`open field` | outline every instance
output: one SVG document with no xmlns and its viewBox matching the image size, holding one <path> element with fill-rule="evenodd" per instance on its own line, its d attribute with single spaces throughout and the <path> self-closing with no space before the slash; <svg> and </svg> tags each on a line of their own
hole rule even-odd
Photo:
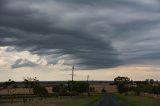
<svg viewBox="0 0 160 106">
<path fill-rule="evenodd" d="M 113 93 L 113 95 L 119 99 L 119 101 L 123 103 L 124 104 L 126 105 L 124 106 L 160 106 L 160 99 L 156 99 L 147 97 L 139 96 L 127 96 L 117 93 Z"/>
<path fill-rule="evenodd" d="M 21 102 L 14 102 L 13 104 L 9 103 L 6 103 L 0 104 L 0 106 L 97 106 L 97 105 L 101 99 L 103 97 L 100 95 L 96 95 L 92 96 L 77 96 L 70 98 L 72 97 L 61 97 L 57 98 L 53 97 L 41 99 L 42 98 L 34 98 L 33 101 L 30 101 L 26 103 L 24 103 L 23 104 L 22 99 Z M 20 99 L 18 100 L 19 99 L 15 100 L 13 101 L 17 101 L 17 100 L 19 101 Z"/>
<path fill-rule="evenodd" d="M 104 89 L 108 92 L 110 93 L 117 92 L 117 86 L 115 85 L 110 85 L 106 83 L 99 83 L 101 84 L 96 84 L 92 85 L 95 89 L 95 91 L 100 93 L 102 89 Z"/>
<path fill-rule="evenodd" d="M 12 90 L 12 94 L 33 94 L 33 88 L 30 89 L 26 88 L 12 88 L 14 89 L 10 89 Z M 1 90 L 0 88 L 0 94 L 3 95 L 7 95 L 8 93 L 7 89 L 2 88 Z M 52 93 L 52 87 L 45 87 L 49 93 Z"/>
</svg>

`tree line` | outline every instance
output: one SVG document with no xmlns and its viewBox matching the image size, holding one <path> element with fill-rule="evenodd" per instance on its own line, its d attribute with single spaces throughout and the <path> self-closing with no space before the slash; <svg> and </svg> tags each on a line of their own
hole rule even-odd
<svg viewBox="0 0 160 106">
<path fill-rule="evenodd" d="M 129 79 L 131 78 L 125 77 L 121 77 L 119 76 L 115 78 L 114 81 L 114 82 L 117 86 L 118 91 L 121 93 L 128 93 L 126 92 L 132 91 L 134 92 L 138 95 L 142 92 L 156 94 L 160 94 L 160 83 L 157 81 L 152 80 L 154 79 L 147 79 L 144 81 L 134 81 Z"/>
<path fill-rule="evenodd" d="M 26 77 L 28 78 L 24 78 L 23 82 L 24 86 L 24 88 L 28 88 L 29 90 L 29 94 L 33 94 L 32 93 L 39 96 L 47 96 L 48 94 L 48 92 L 46 88 L 40 85 L 39 81 L 36 77 L 32 78 L 30 77 Z M 9 80 L 1 84 L 1 86 L 2 88 L 7 90 L 9 96 L 10 95 L 11 96 L 18 86 L 17 87 L 17 82 L 14 81 L 10 79 Z"/>
<path fill-rule="evenodd" d="M 82 81 L 69 81 L 65 84 L 60 84 L 52 86 L 52 92 L 56 95 L 62 95 L 66 96 L 73 95 L 78 95 L 82 93 L 86 93 L 90 94 L 88 93 L 93 92 L 95 91 L 94 87 L 90 87 L 88 82 Z M 23 83 L 24 88 L 28 88 L 29 92 L 30 95 L 35 94 L 33 95 L 44 96 L 48 96 L 49 94 L 47 89 L 43 86 L 42 87 L 39 81 L 36 77 L 32 78 L 30 77 L 26 77 L 28 78 L 24 78 Z M 10 79 L 9 80 L 5 82 L 2 84 L 1 85 L 2 88 L 7 90 L 8 94 L 9 95 L 11 96 L 16 89 L 17 88 L 18 88 L 17 82 L 14 81 Z"/>
<path fill-rule="evenodd" d="M 88 93 L 89 96 L 90 94 L 90 92 L 94 92 L 95 91 L 94 87 L 90 87 L 89 83 L 84 81 L 75 81 L 71 82 L 73 81 L 68 81 L 68 83 L 66 84 L 55 85 L 52 90 L 54 92 L 58 95 L 68 96 L 77 95 L 84 93 Z"/>
</svg>

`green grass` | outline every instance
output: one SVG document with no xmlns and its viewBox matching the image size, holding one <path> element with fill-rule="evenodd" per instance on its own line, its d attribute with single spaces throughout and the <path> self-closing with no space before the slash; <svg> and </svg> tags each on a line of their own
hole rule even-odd
<svg viewBox="0 0 160 106">
<path fill-rule="evenodd" d="M 95 95 L 93 96 L 89 96 L 84 98 L 72 99 L 73 100 L 66 102 L 68 103 L 63 106 L 97 106 L 97 105 L 100 101 L 102 98 L 102 96 L 100 95 Z"/>
<path fill-rule="evenodd" d="M 120 102 L 124 104 L 126 106 L 160 106 L 160 99 L 156 99 L 147 97 L 137 96 L 126 96 L 122 94 L 116 93 L 113 94 L 113 95 L 118 98 Z"/>
<path fill-rule="evenodd" d="M 43 100 L 39 98 L 35 97 L 37 98 L 32 98 L 35 100 L 31 101 L 27 101 L 25 104 L 22 102 L 22 98 L 18 98 L 14 99 L 14 104 L 13 102 L 12 106 L 97 106 L 97 105 L 102 98 L 102 95 L 100 94 L 96 94 L 98 95 L 88 96 L 75 96 L 71 97 L 67 96 L 55 97 L 43 98 Z M 11 99 L 6 100 L 10 102 L 7 102 L 0 104 L 0 106 L 7 106 L 11 105 L 10 100 Z M 17 101 L 19 102 L 16 102 Z"/>
</svg>

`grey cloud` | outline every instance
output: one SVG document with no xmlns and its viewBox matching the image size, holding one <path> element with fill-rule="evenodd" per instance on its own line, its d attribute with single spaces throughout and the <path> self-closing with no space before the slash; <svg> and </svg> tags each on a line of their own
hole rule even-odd
<svg viewBox="0 0 160 106">
<path fill-rule="evenodd" d="M 66 59 L 65 64 L 73 64 L 75 63 L 82 68 L 87 68 L 91 69 L 100 68 L 107 68 L 119 66 L 119 65 L 133 63 L 130 59 L 134 60 L 135 63 L 146 59 L 151 60 L 153 54 L 157 53 L 158 48 L 157 46 L 156 51 L 148 54 L 146 53 L 141 54 L 140 52 L 148 52 L 152 47 L 153 45 L 148 46 L 145 50 L 139 47 L 140 43 L 145 42 L 151 35 L 145 36 L 145 31 L 154 29 L 155 25 L 160 24 L 160 17 L 159 13 L 160 9 L 157 5 L 154 7 L 156 0 L 153 0 L 151 4 L 146 3 L 142 0 L 139 3 L 137 0 L 134 2 L 130 2 L 126 0 L 98 0 L 100 1 L 94 0 L 66 0 L 37 0 L 39 1 L 31 0 L 27 1 L 17 0 L 2 0 L 1 3 L 2 7 L 0 7 L 0 46 L 14 46 L 18 50 L 27 50 L 34 54 L 44 55 L 53 58 L 48 58 L 48 63 L 55 63 L 60 59 Z M 142 51 L 133 52 L 137 50 L 141 50 Z M 153 36 L 153 40 L 155 39 Z M 146 57 L 150 56 L 150 58 Z"/>
<path fill-rule="evenodd" d="M 32 67 L 37 66 L 37 64 L 26 59 L 19 59 L 15 61 L 15 63 L 10 67 L 15 68 L 28 67 Z"/>
</svg>

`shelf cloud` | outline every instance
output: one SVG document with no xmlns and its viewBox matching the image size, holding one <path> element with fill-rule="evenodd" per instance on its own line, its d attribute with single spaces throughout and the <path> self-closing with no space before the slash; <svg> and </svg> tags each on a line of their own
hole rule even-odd
<svg viewBox="0 0 160 106">
<path fill-rule="evenodd" d="M 56 64 L 60 60 L 64 60 L 63 64 L 67 65 L 71 65 L 76 64 L 78 68 L 83 69 L 91 69 L 112 68 L 117 67 L 121 65 L 134 64 L 158 64 L 160 57 L 159 52 L 160 54 L 160 35 L 159 37 L 160 31 L 159 32 L 160 24 L 160 2 L 157 0 L 136 0 L 132 1 L 124 0 L 86 0 L 19 0 L 0 0 L 0 46 L 3 47 L 7 46 L 15 48 L 11 50 L 22 51 L 28 51 L 32 54 L 35 54 L 41 56 L 45 56 L 48 64 Z M 19 59 L 12 66 L 12 68 L 16 68 L 26 66 L 33 67 L 37 64 L 31 62 L 31 61 Z"/>
</svg>

